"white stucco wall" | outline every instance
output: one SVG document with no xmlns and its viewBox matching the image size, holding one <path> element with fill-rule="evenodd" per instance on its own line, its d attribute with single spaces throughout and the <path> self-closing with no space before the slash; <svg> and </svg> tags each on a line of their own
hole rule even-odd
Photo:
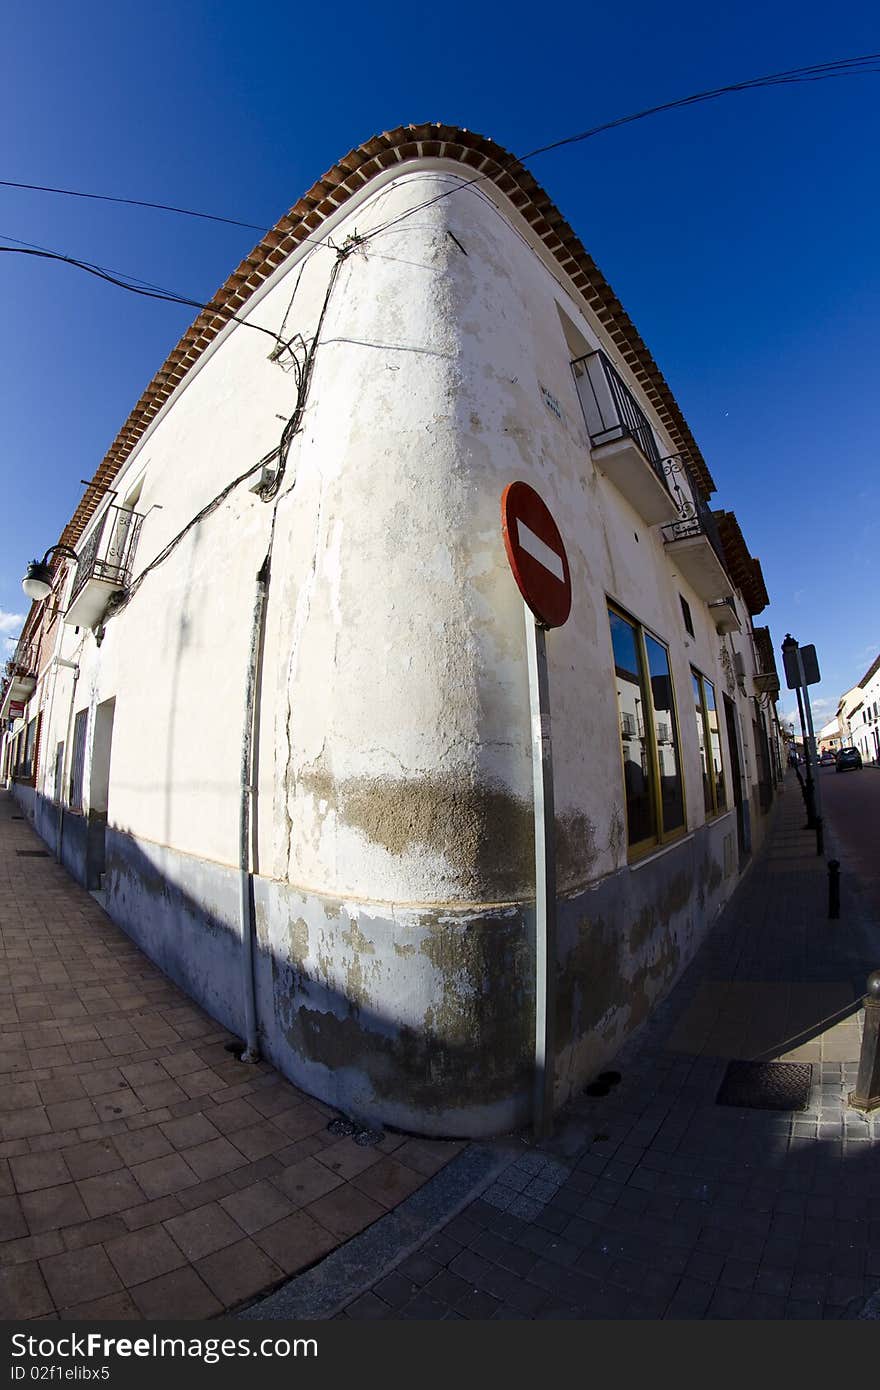
<svg viewBox="0 0 880 1390">
<path fill-rule="evenodd" d="M 511 936 L 504 965 L 528 1012 L 527 915 L 533 888 L 530 737 L 522 603 L 507 567 L 500 535 L 500 492 L 517 477 L 536 487 L 557 519 L 568 551 L 575 594 L 569 624 L 548 635 L 561 895 L 571 904 L 570 961 L 591 929 L 576 896 L 599 884 L 610 884 L 605 966 L 611 979 L 601 1041 L 566 1038 L 566 1086 L 611 1052 L 681 969 L 734 881 L 732 809 L 706 829 L 691 692 L 691 664 L 742 707 L 743 798 L 755 808 L 751 713 L 721 656 L 742 651 L 748 681 L 754 666 L 747 634 L 720 640 L 706 606 L 672 568 L 657 527 L 648 527 L 593 463 L 559 309 L 589 345 L 614 350 L 520 217 L 493 188 L 465 188 L 429 206 L 419 206 L 469 176 L 433 161 L 384 177 L 330 227 L 336 244 L 419 205 L 415 214 L 346 256 L 327 307 L 301 434 L 293 442 L 277 507 L 260 688 L 254 869 L 260 880 L 263 1009 L 273 1056 L 341 1104 L 355 1095 L 365 1112 L 377 1092 L 376 1072 L 342 1086 L 327 1053 L 297 1063 L 297 1010 L 334 1016 L 342 1029 L 357 1012 L 379 1018 L 364 1028 L 384 1037 L 421 1029 L 479 1054 L 481 1022 L 472 1000 L 499 988 L 488 963 L 498 935 Z M 273 511 L 243 484 L 189 533 L 106 626 L 104 640 L 63 628 L 58 652 L 81 669 L 52 671 L 43 747 L 67 741 L 69 714 L 116 696 L 108 817 L 119 841 L 128 836 L 149 878 L 188 874 L 231 942 L 218 949 L 223 971 L 235 969 L 234 869 L 238 863 L 239 780 L 245 677 L 257 572 L 266 553 Z M 274 446 L 295 402 L 290 363 L 270 362 L 267 337 L 238 326 L 220 337 L 157 419 L 125 467 L 120 496 L 143 474 L 136 574 L 229 482 Z M 630 883 L 615 682 L 605 598 L 624 607 L 668 645 L 676 695 L 689 836 L 703 839 Z M 288 262 L 251 305 L 249 319 L 310 338 L 320 316 L 336 252 L 323 246 Z M 149 893 L 137 908 L 132 863 L 116 900 L 129 928 L 185 979 L 193 974 L 199 945 L 186 946 L 193 904 L 164 896 L 151 939 Z M 510 1075 L 457 1122 L 443 1099 L 434 1128 L 464 1131 L 514 1118 Z M 237 981 L 204 986 L 219 1014 L 235 1019 Z M 421 1101 L 386 1098 L 379 1110 L 401 1124 Z M 676 885 L 655 923 L 651 883 Z M 696 634 L 685 634 L 678 593 L 689 601 Z M 589 986 L 577 978 L 571 1018 L 588 1017 L 578 994 Z M 44 791 L 50 795 L 52 771 L 44 758 Z M 653 420 L 664 455 L 673 446 Z"/>
</svg>

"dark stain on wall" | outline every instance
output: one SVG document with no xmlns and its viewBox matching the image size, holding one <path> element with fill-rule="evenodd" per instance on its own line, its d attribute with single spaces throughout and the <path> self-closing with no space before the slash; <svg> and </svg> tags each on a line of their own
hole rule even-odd
<svg viewBox="0 0 880 1390">
<path fill-rule="evenodd" d="M 294 961 L 287 967 L 273 960 L 275 999 L 290 999 L 286 1037 L 293 1050 L 306 1059 L 332 1069 L 355 1065 L 369 1077 L 376 1098 L 405 1103 L 433 1112 L 491 1105 L 530 1085 L 533 1039 L 532 959 L 521 918 L 485 919 L 464 925 L 429 919 L 429 935 L 420 948 L 443 981 L 419 1028 L 402 1026 L 389 1033 L 389 1022 L 354 1000 L 344 1000 L 346 1011 L 340 1018 L 338 997 L 332 1010 L 318 1007 L 324 987 Z"/>
</svg>

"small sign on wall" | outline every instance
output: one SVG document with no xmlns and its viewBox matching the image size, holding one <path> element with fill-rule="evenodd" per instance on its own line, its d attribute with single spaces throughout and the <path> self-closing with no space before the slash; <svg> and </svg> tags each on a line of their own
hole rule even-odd
<svg viewBox="0 0 880 1390">
<path fill-rule="evenodd" d="M 562 408 L 558 400 L 549 390 L 539 383 L 542 395 L 547 408 L 562 422 L 563 416 Z"/>
</svg>

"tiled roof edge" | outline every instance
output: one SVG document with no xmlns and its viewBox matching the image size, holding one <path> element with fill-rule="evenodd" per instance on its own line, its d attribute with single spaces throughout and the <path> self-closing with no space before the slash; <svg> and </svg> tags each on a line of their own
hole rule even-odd
<svg viewBox="0 0 880 1390">
<path fill-rule="evenodd" d="M 596 265 L 550 199 L 523 164 L 491 140 L 462 128 L 430 123 L 403 127 L 372 137 L 338 161 L 262 238 L 202 310 L 148 385 L 112 443 L 60 539 L 66 545 L 75 545 L 114 479 L 160 409 L 226 323 L 225 308 L 239 313 L 252 295 L 292 252 L 379 172 L 412 159 L 436 157 L 456 160 L 492 181 L 526 219 L 608 333 L 671 436 L 675 452 L 686 454 L 706 501 L 715 488 L 714 481 L 666 381 L 631 320 Z"/>
</svg>

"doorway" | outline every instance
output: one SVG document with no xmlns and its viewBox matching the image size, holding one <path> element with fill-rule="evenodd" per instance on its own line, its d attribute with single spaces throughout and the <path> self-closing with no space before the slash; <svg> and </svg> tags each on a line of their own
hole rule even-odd
<svg viewBox="0 0 880 1390">
<path fill-rule="evenodd" d="M 89 788 L 87 870 L 87 887 L 91 890 L 102 890 L 106 859 L 106 830 L 109 806 L 110 767 L 115 703 L 115 697 L 97 706 L 93 738 Z"/>
<path fill-rule="evenodd" d="M 742 770 L 737 727 L 735 705 L 725 693 L 723 697 L 727 729 L 732 778 L 732 784 L 736 815 L 738 847 L 740 866 L 750 851 L 742 789 Z"/>
</svg>

